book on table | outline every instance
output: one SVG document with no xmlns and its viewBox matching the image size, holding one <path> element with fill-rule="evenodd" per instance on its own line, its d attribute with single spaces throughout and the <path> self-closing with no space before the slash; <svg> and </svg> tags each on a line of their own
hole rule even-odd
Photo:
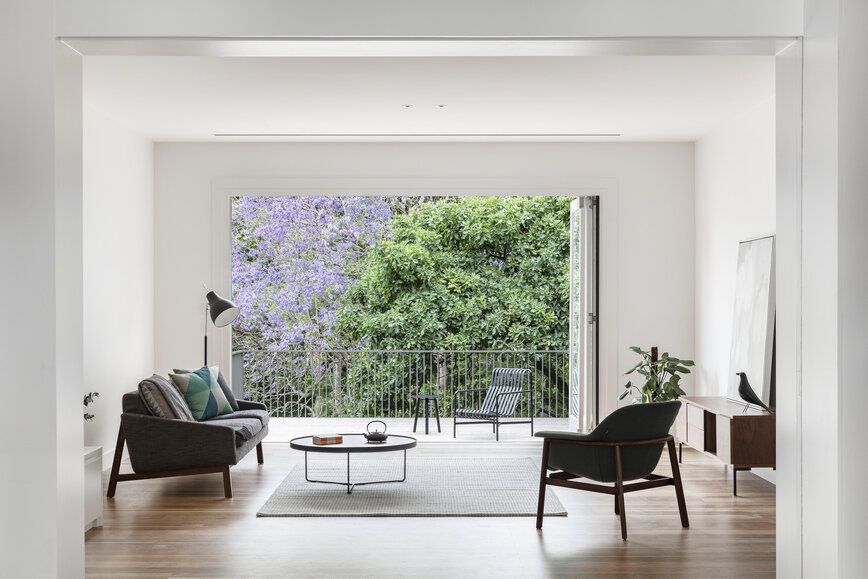
<svg viewBox="0 0 868 579">
<path fill-rule="evenodd" d="M 344 441 L 342 435 L 338 434 L 323 434 L 319 435 L 313 435 L 312 440 L 314 444 L 319 445 L 323 445 L 340 444 Z"/>
</svg>

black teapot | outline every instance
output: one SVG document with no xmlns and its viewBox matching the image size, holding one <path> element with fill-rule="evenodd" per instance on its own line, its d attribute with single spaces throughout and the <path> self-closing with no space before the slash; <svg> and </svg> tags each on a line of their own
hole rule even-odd
<svg viewBox="0 0 868 579">
<path fill-rule="evenodd" d="M 364 436 L 369 443 L 381 443 L 386 441 L 389 436 L 385 433 L 387 426 L 383 421 L 375 420 L 368 423 Z M 382 432 L 376 429 L 371 432 L 371 425 L 377 423 L 382 424 L 383 428 Z"/>
</svg>

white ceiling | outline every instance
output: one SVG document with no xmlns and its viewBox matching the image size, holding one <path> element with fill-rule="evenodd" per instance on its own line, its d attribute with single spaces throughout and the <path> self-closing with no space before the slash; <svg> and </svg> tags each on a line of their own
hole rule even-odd
<svg viewBox="0 0 868 579">
<path fill-rule="evenodd" d="M 520 138 L 586 140 L 693 140 L 774 96 L 774 58 L 769 56 L 630 56 L 556 57 L 247 58 L 118 56 L 87 56 L 85 61 L 85 102 L 156 141 L 201 140 L 275 140 L 261 137 L 218 137 L 214 133 L 350 135 L 516 135 Z M 617 133 L 615 138 L 560 136 L 579 133 Z M 306 139 L 302 137 L 278 137 L 282 140 Z"/>
</svg>

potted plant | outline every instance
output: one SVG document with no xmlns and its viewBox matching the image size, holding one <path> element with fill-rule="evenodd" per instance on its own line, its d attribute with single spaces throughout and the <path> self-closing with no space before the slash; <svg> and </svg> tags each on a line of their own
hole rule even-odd
<svg viewBox="0 0 868 579">
<path fill-rule="evenodd" d="M 100 396 L 98 392 L 88 392 L 83 398 L 83 405 L 86 409 L 90 405 L 94 403 L 96 398 Z M 84 420 L 87 421 L 94 419 L 94 414 L 84 411 Z"/>
<path fill-rule="evenodd" d="M 693 361 L 676 358 L 665 352 L 658 358 L 656 346 L 648 352 L 634 345 L 630 350 L 640 355 L 641 360 L 624 375 L 637 373 L 643 376 L 644 382 L 641 387 L 633 386 L 632 381 L 628 381 L 618 400 L 623 400 L 632 392 L 637 393 L 633 403 L 647 403 L 674 400 L 686 394 L 679 385 L 682 375 L 690 373 L 689 367 L 695 366 Z"/>
</svg>

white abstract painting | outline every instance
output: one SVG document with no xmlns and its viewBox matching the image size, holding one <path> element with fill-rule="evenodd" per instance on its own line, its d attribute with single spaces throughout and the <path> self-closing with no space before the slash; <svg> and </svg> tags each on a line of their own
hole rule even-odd
<svg viewBox="0 0 868 579">
<path fill-rule="evenodd" d="M 768 405 L 775 406 L 772 383 L 772 369 L 774 338 L 775 307 L 774 260 L 774 237 L 771 236 L 739 243 L 732 337 L 731 362 L 727 397 L 739 401 L 737 372 L 744 372 L 757 395 Z"/>
</svg>

